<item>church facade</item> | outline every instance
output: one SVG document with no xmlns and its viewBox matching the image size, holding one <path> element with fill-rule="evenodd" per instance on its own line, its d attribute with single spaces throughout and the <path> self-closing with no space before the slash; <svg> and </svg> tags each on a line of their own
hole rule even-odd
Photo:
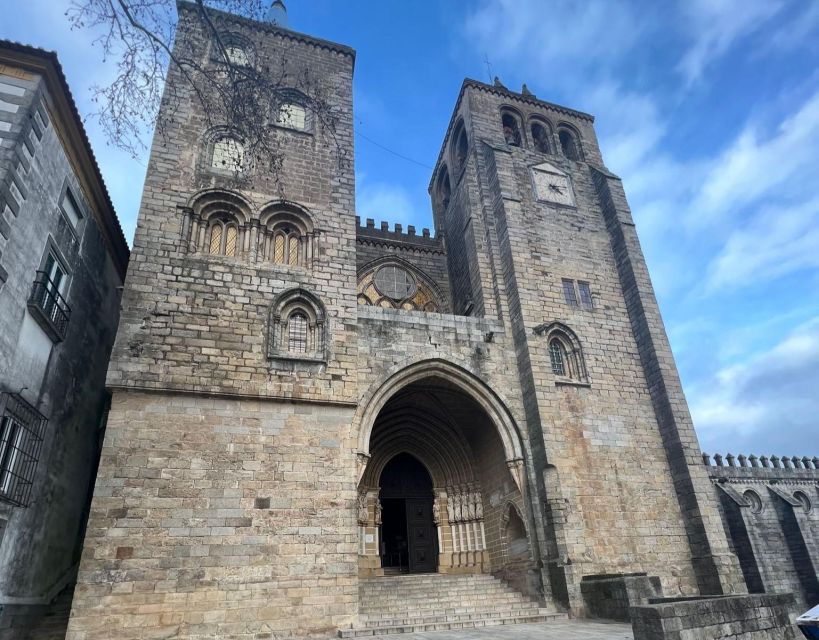
<svg viewBox="0 0 819 640">
<path fill-rule="evenodd" d="M 338 163 L 338 146 L 353 159 L 352 49 L 275 26 L 219 13 L 216 24 L 250 65 L 285 64 L 294 77 L 307 67 L 328 90 L 338 115 L 334 144 L 296 95 L 276 130 L 285 159 L 278 177 L 233 161 L 241 143 L 225 131 L 203 131 L 193 96 L 182 102 L 190 117 L 153 144 L 124 295 L 120 326 L 107 380 L 113 396 L 68 634 L 70 640 L 145 637 L 263 638 L 327 633 L 356 627 L 364 606 L 362 585 L 395 574 L 492 575 L 555 611 L 584 615 L 583 577 L 649 573 L 667 595 L 744 593 L 747 584 L 722 524 L 717 497 L 702 458 L 622 184 L 604 165 L 591 116 L 495 85 L 466 80 L 461 87 L 430 183 L 435 233 L 356 219 L 353 162 Z M 201 37 L 202 57 L 209 60 L 211 43 Z M 168 82 L 183 85 L 172 69 Z"/>
</svg>

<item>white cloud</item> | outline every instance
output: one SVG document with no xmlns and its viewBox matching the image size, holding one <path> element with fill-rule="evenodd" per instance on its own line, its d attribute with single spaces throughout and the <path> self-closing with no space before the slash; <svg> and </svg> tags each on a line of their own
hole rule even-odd
<svg viewBox="0 0 819 640">
<path fill-rule="evenodd" d="M 784 5 L 781 1 L 767 0 L 686 0 L 681 3 L 684 28 L 693 39 L 693 42 L 680 61 L 678 67 L 689 86 L 700 78 L 709 64 L 726 53 L 738 40 L 755 32 L 780 11 Z"/>
<path fill-rule="evenodd" d="M 768 282 L 789 273 L 808 268 L 819 268 L 819 197 L 795 207 L 779 206 L 765 207 L 754 216 L 749 224 L 731 233 L 720 252 L 709 265 L 708 288 L 712 291 L 728 286 L 738 286 Z"/>
<path fill-rule="evenodd" d="M 694 228 L 699 229 L 735 217 L 744 207 L 766 199 L 792 201 L 797 198 L 815 194 L 815 177 L 819 169 L 819 159 L 815 152 L 819 142 L 819 91 L 812 96 L 792 115 L 787 118 L 769 135 L 758 125 L 748 125 L 712 164 L 698 196 L 693 202 L 688 213 L 688 223 Z"/>
<path fill-rule="evenodd" d="M 633 47 L 650 24 L 647 10 L 638 11 L 636 5 L 596 0 L 577 2 L 570 0 L 556 0 L 546 5 L 540 0 L 484 0 L 476 11 L 467 18 L 466 29 L 468 37 L 478 52 L 490 52 L 492 62 L 518 62 L 521 51 L 527 51 L 527 67 L 531 68 L 533 62 L 543 72 L 552 72 L 544 81 L 553 86 L 557 83 L 573 84 L 584 79 L 576 73 L 579 67 L 595 67 L 612 65 Z"/>
<path fill-rule="evenodd" d="M 688 395 L 692 413 L 704 449 L 716 452 L 744 453 L 811 456 L 819 454 L 819 384 L 819 316 L 793 330 L 772 348 L 739 364 L 722 369 L 713 377 L 689 388 Z"/>
</svg>

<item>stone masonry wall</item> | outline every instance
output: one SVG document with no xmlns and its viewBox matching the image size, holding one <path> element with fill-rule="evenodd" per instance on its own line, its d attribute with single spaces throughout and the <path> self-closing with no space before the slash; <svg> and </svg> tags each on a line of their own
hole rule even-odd
<svg viewBox="0 0 819 640">
<path fill-rule="evenodd" d="M 819 599 L 819 484 L 819 459 L 803 457 L 717 455 L 712 457 L 704 454 L 705 469 L 713 483 L 714 491 L 720 499 L 720 510 L 732 544 L 738 556 L 749 591 L 771 593 L 794 592 L 797 607 L 804 610 L 816 604 Z"/>
<path fill-rule="evenodd" d="M 352 407 L 120 391 L 110 415 L 68 638 L 72 640 L 106 640 L 114 627 L 119 638 L 171 637 L 186 638 L 257 638 L 261 635 L 328 633 L 349 623 L 357 609 L 357 586 L 354 457 L 349 454 Z"/>
<path fill-rule="evenodd" d="M 282 128 L 274 132 L 285 153 L 279 175 L 252 169 L 239 178 L 208 170 L 206 117 L 173 68 L 167 81 L 178 89 L 180 116 L 153 142 L 125 292 L 120 330 L 108 374 L 113 400 L 68 636 L 72 640 L 107 638 L 114 627 L 121 638 L 170 633 L 182 638 L 254 638 L 287 633 L 323 633 L 348 624 L 358 614 L 355 521 L 355 461 L 348 433 L 357 395 L 355 216 L 352 152 L 352 49 L 271 26 L 217 13 L 215 26 L 250 43 L 254 65 L 297 79 L 305 73 L 328 94 L 336 119 L 334 140 L 317 121 L 305 132 Z M 265 263 L 252 251 L 234 258 L 195 253 L 184 234 L 186 215 L 198 194 L 214 190 L 242 202 L 249 214 L 248 233 L 253 234 L 265 204 L 288 201 L 308 212 L 319 235 L 310 268 Z M 267 358 L 271 307 L 277 295 L 293 289 L 307 290 L 326 310 L 326 350 L 320 362 Z M 182 40 L 200 46 L 203 63 L 210 56 L 208 40 L 197 21 L 188 21 L 193 4 L 179 3 Z"/>
</svg>

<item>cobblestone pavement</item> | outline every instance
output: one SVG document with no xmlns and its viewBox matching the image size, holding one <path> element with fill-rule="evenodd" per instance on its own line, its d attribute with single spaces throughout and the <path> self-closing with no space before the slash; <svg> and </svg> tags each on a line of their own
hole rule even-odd
<svg viewBox="0 0 819 640">
<path fill-rule="evenodd" d="M 527 624 L 489 627 L 451 631 L 428 632 L 394 635 L 373 636 L 373 638 L 412 640 L 634 640 L 630 624 L 577 620 L 562 620 L 539 624 Z"/>
</svg>

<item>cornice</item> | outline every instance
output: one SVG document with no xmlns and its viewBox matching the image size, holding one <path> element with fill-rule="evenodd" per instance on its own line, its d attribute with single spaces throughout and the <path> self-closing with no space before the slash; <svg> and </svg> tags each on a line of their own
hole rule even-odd
<svg viewBox="0 0 819 640">
<path fill-rule="evenodd" d="M 53 110 L 50 114 L 56 129 L 63 137 L 63 148 L 79 178 L 87 188 L 87 196 L 92 202 L 92 213 L 95 217 L 120 275 L 124 279 L 130 254 L 126 240 L 72 94 L 56 53 L 21 43 L 0 39 L 0 63 L 25 70 L 38 75 L 44 79 Z"/>
</svg>

